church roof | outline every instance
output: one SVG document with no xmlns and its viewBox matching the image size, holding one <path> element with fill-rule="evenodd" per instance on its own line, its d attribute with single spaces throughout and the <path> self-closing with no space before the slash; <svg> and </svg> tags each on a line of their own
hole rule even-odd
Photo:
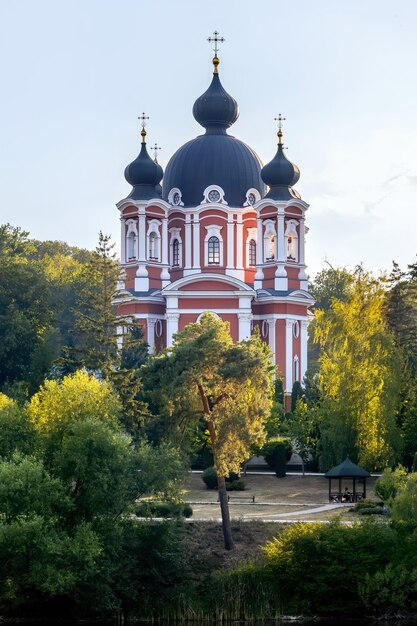
<svg viewBox="0 0 417 626">
<path fill-rule="evenodd" d="M 219 60 L 216 56 L 213 60 L 214 68 L 213 79 L 208 89 L 196 101 L 193 108 L 194 117 L 206 130 L 205 134 L 197 137 L 183 145 L 171 158 L 166 168 L 163 183 L 163 198 L 167 201 L 170 189 L 177 188 L 181 191 L 184 206 L 197 206 L 202 202 L 205 189 L 213 184 L 223 189 L 225 201 L 231 206 L 242 206 L 245 202 L 248 189 L 255 188 L 261 196 L 265 195 L 266 189 L 261 177 L 262 162 L 256 153 L 246 144 L 227 134 L 227 129 L 238 119 L 239 111 L 237 103 L 222 86 L 217 69 Z"/>
</svg>

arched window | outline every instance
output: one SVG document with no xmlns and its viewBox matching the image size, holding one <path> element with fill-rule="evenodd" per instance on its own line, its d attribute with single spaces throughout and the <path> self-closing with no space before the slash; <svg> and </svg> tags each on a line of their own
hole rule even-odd
<svg viewBox="0 0 417 626">
<path fill-rule="evenodd" d="M 295 356 L 294 359 L 294 381 L 299 381 L 300 374 L 299 373 L 299 361 L 298 356 Z"/>
<path fill-rule="evenodd" d="M 137 258 L 136 257 L 136 236 L 135 234 L 132 230 L 127 237 L 127 256 L 128 260 Z"/>
<path fill-rule="evenodd" d="M 149 236 L 149 258 L 152 260 L 157 260 L 158 258 L 157 243 L 157 237 L 156 233 L 152 232 Z"/>
<path fill-rule="evenodd" d="M 267 238 L 266 243 L 266 259 L 267 261 L 272 260 L 275 258 L 275 239 L 274 235 L 270 234 Z"/>
<path fill-rule="evenodd" d="M 179 240 L 175 238 L 172 244 L 172 266 L 174 267 L 178 267 L 179 265 Z"/>
<path fill-rule="evenodd" d="M 218 237 L 212 236 L 208 239 L 208 264 L 220 264 L 220 242 Z"/>
<path fill-rule="evenodd" d="M 256 243 L 252 238 L 249 243 L 249 265 L 251 266 L 255 266 L 256 264 Z"/>
</svg>

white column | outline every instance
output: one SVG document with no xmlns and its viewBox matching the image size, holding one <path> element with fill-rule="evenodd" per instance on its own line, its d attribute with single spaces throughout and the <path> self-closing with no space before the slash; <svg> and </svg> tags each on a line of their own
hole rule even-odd
<svg viewBox="0 0 417 626">
<path fill-rule="evenodd" d="M 243 270 L 244 267 L 243 262 L 243 220 L 241 214 L 237 214 L 236 233 L 236 268 Z"/>
<path fill-rule="evenodd" d="M 146 216 L 144 207 L 139 209 L 138 226 L 138 266 L 135 279 L 135 291 L 148 291 L 149 287 L 149 283 L 148 274 L 146 266 Z"/>
<path fill-rule="evenodd" d="M 193 233 L 193 269 L 200 270 L 200 229 L 199 214 L 194 212 Z"/>
<path fill-rule="evenodd" d="M 302 381 L 306 373 L 308 365 L 308 360 L 307 356 L 308 354 L 307 350 L 308 338 L 308 320 L 303 320 L 300 324 L 300 380 Z"/>
<path fill-rule="evenodd" d="M 284 209 L 278 208 L 277 227 L 277 244 L 278 248 L 277 253 L 277 266 L 275 274 L 275 290 L 288 290 L 288 284 L 287 273 L 285 267 L 286 258 L 285 239 Z"/>
<path fill-rule="evenodd" d="M 308 290 L 308 284 L 307 277 L 305 271 L 305 219 L 301 217 L 299 228 L 299 240 L 298 238 L 299 246 L 299 259 L 300 269 L 298 275 L 298 279 L 301 281 L 300 288 Z"/>
<path fill-rule="evenodd" d="M 179 321 L 180 313 L 173 313 L 167 312 L 165 316 L 166 320 L 167 347 L 172 346 L 173 342 L 173 338 L 174 334 L 178 332 Z"/>
<path fill-rule="evenodd" d="M 169 266 L 168 255 L 169 244 L 168 237 L 168 218 L 163 216 L 162 221 L 162 235 L 161 244 L 162 260 L 161 279 L 162 283 L 162 287 L 166 287 L 170 282 L 170 275 L 168 270 Z"/>
<path fill-rule="evenodd" d="M 262 220 L 259 216 L 257 219 L 257 243 L 256 247 L 257 257 L 257 261 L 256 272 L 254 282 L 254 289 L 261 289 L 264 276 L 262 268 L 263 264 L 263 229 Z"/>
<path fill-rule="evenodd" d="M 293 320 L 287 319 L 286 322 L 286 338 L 285 345 L 286 361 L 285 384 L 285 391 L 290 392 L 292 391 L 293 381 Z"/>
<path fill-rule="evenodd" d="M 242 313 L 238 313 L 239 327 L 239 341 L 245 340 L 250 338 L 251 334 L 251 324 L 253 317 L 252 313 L 246 312 Z"/>
<path fill-rule="evenodd" d="M 121 223 L 121 240 L 120 256 L 121 264 L 124 264 L 126 261 L 126 228 L 125 224 L 126 220 L 122 217 L 120 221 Z"/>
<path fill-rule="evenodd" d="M 192 268 L 192 249 L 191 226 L 192 228 L 191 221 L 191 216 L 188 212 L 185 217 L 185 258 L 184 275 L 188 275 L 193 273 Z"/>
<path fill-rule="evenodd" d="M 227 266 L 226 264 L 227 269 L 235 269 L 234 250 L 234 229 L 233 214 L 229 214 L 227 224 Z"/>
<path fill-rule="evenodd" d="M 148 350 L 149 354 L 152 354 L 154 352 L 155 336 L 155 330 L 156 318 L 148 318 L 147 323 L 147 342 L 149 347 Z"/>
<path fill-rule="evenodd" d="M 276 343 L 276 322 L 275 318 L 268 318 L 267 320 L 269 329 L 268 327 L 269 332 L 268 333 L 269 341 L 268 341 L 270 349 L 272 353 L 272 359 L 271 359 L 274 365 L 275 365 Z"/>
</svg>

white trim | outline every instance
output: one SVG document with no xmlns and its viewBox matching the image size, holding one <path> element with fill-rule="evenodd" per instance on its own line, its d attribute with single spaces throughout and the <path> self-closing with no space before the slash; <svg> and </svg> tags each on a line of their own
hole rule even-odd
<svg viewBox="0 0 417 626">
<path fill-rule="evenodd" d="M 208 225 L 210 226 L 205 226 L 207 233 L 204 240 L 204 263 L 207 268 L 212 266 L 219 267 L 224 267 L 223 244 L 223 239 L 221 233 L 221 226 L 214 224 Z M 208 242 L 211 237 L 216 237 L 219 241 L 219 263 L 212 264 L 208 262 Z"/>
<path fill-rule="evenodd" d="M 204 190 L 203 195 L 203 199 L 200 204 L 219 204 L 228 205 L 224 198 L 225 192 L 220 186 L 216 185 L 210 185 Z M 212 191 L 219 193 L 219 198 L 213 201 L 209 199 L 209 195 Z"/>
<path fill-rule="evenodd" d="M 240 280 L 223 274 L 211 273 L 208 272 L 203 274 L 201 273 L 183 277 L 172 283 L 161 291 L 162 295 L 177 291 L 182 287 L 196 282 L 215 281 L 229 284 L 231 286 L 235 287 L 238 291 L 232 293 L 249 292 L 245 295 L 255 296 L 255 292 L 252 287 Z M 194 293 L 212 295 L 213 291 L 199 291 Z M 230 291 L 217 294 L 220 298 L 222 293 L 228 293 L 226 297 L 230 297 Z M 182 295 L 193 293 L 188 291 L 186 292 L 181 292 Z"/>
<path fill-rule="evenodd" d="M 155 262 L 161 262 L 161 234 L 159 228 L 161 221 L 157 219 L 152 219 L 148 222 L 147 237 L 147 260 Z M 154 245 L 155 247 L 153 251 L 155 255 L 151 257 L 151 237 L 155 241 Z"/>
<path fill-rule="evenodd" d="M 276 262 L 277 256 L 277 234 L 274 221 L 270 219 L 263 221 L 264 230 L 263 228 L 263 237 L 264 245 L 263 247 L 264 251 L 264 255 L 263 262 L 268 265 Z M 267 255 L 271 250 L 271 240 L 272 236 L 274 239 L 273 246 L 273 250 L 274 256 L 268 258 Z"/>
<path fill-rule="evenodd" d="M 211 314 L 218 319 L 222 319 L 221 318 L 215 311 L 211 310 L 203 310 L 198 316 L 196 320 L 196 323 L 199 323 L 201 319 L 201 318 L 205 313 L 209 313 Z M 188 313 L 191 311 L 187 311 Z"/>
<path fill-rule="evenodd" d="M 169 191 L 168 198 L 168 203 L 174 207 L 181 207 L 185 205 L 182 201 L 182 193 L 179 188 L 174 187 Z M 176 194 L 180 195 L 179 196 L 179 201 L 175 204 L 173 200 Z"/>
<path fill-rule="evenodd" d="M 284 243 L 286 255 L 286 260 L 292 262 L 298 263 L 299 257 L 299 238 L 297 230 L 299 223 L 297 220 L 291 219 L 286 222 L 285 235 L 285 243 Z M 291 235 L 294 240 L 291 250 L 289 249 L 288 238 Z M 289 252 L 294 252 L 294 255 L 289 256 Z"/>
<path fill-rule="evenodd" d="M 200 269 L 200 227 L 199 214 L 194 212 L 193 223 L 193 269 Z"/>
<path fill-rule="evenodd" d="M 192 251 L 191 234 L 191 214 L 187 212 L 185 222 L 185 263 L 184 270 L 191 270 L 192 264 L 192 259 L 191 255 Z"/>
<path fill-rule="evenodd" d="M 290 392 L 292 391 L 293 381 L 293 337 L 292 328 L 295 315 L 291 317 L 286 317 L 285 338 L 286 369 L 285 376 L 285 391 Z"/>
<path fill-rule="evenodd" d="M 255 268 L 257 264 L 258 251 L 257 242 L 257 231 L 258 231 L 257 227 L 247 228 L 247 237 L 245 246 L 246 250 L 246 254 L 245 265 L 246 268 Z M 255 252 L 256 251 L 255 265 L 251 265 L 249 261 L 250 261 L 250 242 L 253 240 L 256 246 Z"/>
<path fill-rule="evenodd" d="M 251 188 L 247 190 L 246 195 L 246 199 L 243 205 L 244 206 L 246 206 L 253 207 L 261 198 L 260 194 L 258 190 L 254 188 Z M 255 199 L 253 203 L 249 203 L 249 197 L 252 193 Z"/>
<path fill-rule="evenodd" d="M 170 253 L 170 268 L 181 268 L 183 263 L 182 258 L 182 249 L 181 228 L 174 227 L 169 229 L 170 237 L 169 247 Z M 174 241 L 178 241 L 179 245 L 179 252 L 178 257 L 179 263 L 175 267 L 173 264 L 173 247 Z"/>
</svg>

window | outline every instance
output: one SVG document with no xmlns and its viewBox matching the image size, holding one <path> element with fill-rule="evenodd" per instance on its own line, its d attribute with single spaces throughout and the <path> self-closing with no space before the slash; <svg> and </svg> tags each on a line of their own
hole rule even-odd
<svg viewBox="0 0 417 626">
<path fill-rule="evenodd" d="M 208 264 L 220 264 L 220 242 L 218 238 L 212 235 L 208 240 Z"/>
<path fill-rule="evenodd" d="M 294 381 L 299 381 L 300 374 L 299 373 L 299 361 L 298 356 L 295 356 L 294 359 Z"/>
<path fill-rule="evenodd" d="M 266 259 L 267 261 L 272 260 L 275 258 L 275 239 L 274 235 L 269 235 L 266 242 Z"/>
<path fill-rule="evenodd" d="M 173 240 L 172 249 L 172 266 L 174 267 L 178 267 L 179 265 L 179 255 L 180 257 L 179 248 L 179 244 L 180 246 L 178 239 Z"/>
<path fill-rule="evenodd" d="M 249 243 L 249 265 L 251 266 L 255 266 L 256 264 L 256 243 L 252 238 Z"/>
<path fill-rule="evenodd" d="M 131 231 L 128 236 L 127 239 L 127 256 L 128 260 L 137 258 L 136 257 L 136 237 L 135 233 Z"/>
<path fill-rule="evenodd" d="M 158 259 L 157 248 L 157 237 L 156 233 L 152 232 L 149 236 L 149 258 L 152 260 L 156 260 Z"/>
</svg>

